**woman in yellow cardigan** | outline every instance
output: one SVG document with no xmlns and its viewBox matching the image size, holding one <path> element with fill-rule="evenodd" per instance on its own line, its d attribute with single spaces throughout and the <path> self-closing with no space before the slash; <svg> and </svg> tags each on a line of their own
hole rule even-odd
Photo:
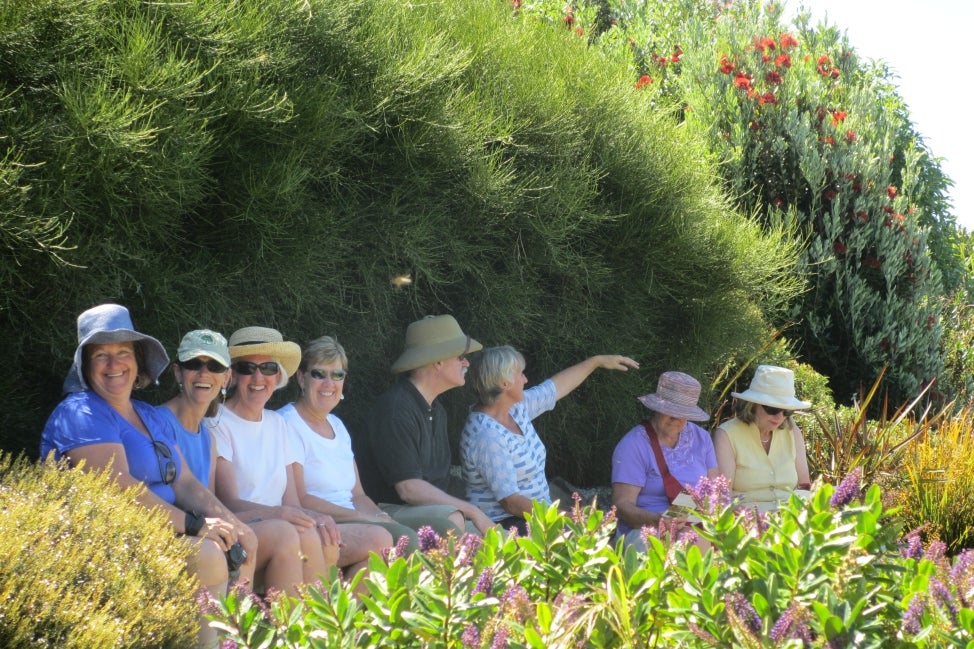
<svg viewBox="0 0 974 649">
<path fill-rule="evenodd" d="M 808 489 L 810 478 L 803 435 L 791 416 L 794 410 L 807 408 L 812 404 L 795 398 L 793 371 L 781 367 L 760 365 L 747 391 L 731 395 L 737 398 L 736 418 L 722 423 L 714 433 L 714 444 L 719 470 L 730 480 L 734 494 L 746 502 L 763 503 L 772 508 L 797 488 Z"/>
</svg>

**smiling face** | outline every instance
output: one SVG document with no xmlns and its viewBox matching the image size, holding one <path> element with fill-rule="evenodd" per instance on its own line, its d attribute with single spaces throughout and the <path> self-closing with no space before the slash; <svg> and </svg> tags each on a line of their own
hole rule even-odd
<svg viewBox="0 0 974 649">
<path fill-rule="evenodd" d="M 332 373 L 346 370 L 341 361 L 337 359 L 329 363 L 320 362 L 309 366 L 307 370 L 298 372 L 297 376 L 302 392 L 299 401 L 313 412 L 319 416 L 324 416 L 337 406 L 341 398 L 345 380 L 335 380 Z"/>
<path fill-rule="evenodd" d="M 117 343 L 94 344 L 86 345 L 83 351 L 86 360 L 84 372 L 86 382 L 93 391 L 110 403 L 115 403 L 129 400 L 139 372 L 134 342 L 128 341 Z"/>
<path fill-rule="evenodd" d="M 203 361 L 199 368 L 191 369 L 180 363 L 174 364 L 174 374 L 177 381 L 181 386 L 181 397 L 196 406 L 206 407 L 219 396 L 221 389 L 228 384 L 230 377 L 229 372 L 213 372 L 207 367 L 208 363 L 216 360 L 206 356 L 198 356 L 194 360 Z M 197 363 L 189 363 L 195 366 Z"/>
<path fill-rule="evenodd" d="M 228 402 L 240 406 L 252 415 L 255 414 L 259 415 L 271 397 L 278 384 L 280 373 L 267 376 L 257 369 L 250 375 L 240 373 L 234 369 L 232 376 L 232 384 L 237 387 L 234 396 Z M 268 355 L 250 355 L 234 359 L 234 365 L 238 362 L 250 362 L 258 364 L 276 360 Z"/>
</svg>

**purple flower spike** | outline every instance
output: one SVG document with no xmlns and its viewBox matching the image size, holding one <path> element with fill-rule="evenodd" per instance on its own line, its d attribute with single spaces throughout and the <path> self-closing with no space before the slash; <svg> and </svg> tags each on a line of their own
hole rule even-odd
<svg viewBox="0 0 974 649">
<path fill-rule="evenodd" d="M 842 480 L 830 499 L 830 506 L 834 509 L 839 509 L 843 508 L 861 497 L 862 489 L 860 484 L 862 477 L 862 471 L 861 467 L 857 466 Z"/>
<path fill-rule="evenodd" d="M 482 593 L 489 596 L 491 594 L 493 586 L 493 575 L 489 566 L 483 570 L 478 578 L 476 585 L 473 591 L 473 594 Z"/>
<path fill-rule="evenodd" d="M 491 645 L 491 649 L 506 649 L 508 646 L 508 637 L 509 631 L 507 625 L 501 625 L 497 630 L 495 634 Z"/>
<path fill-rule="evenodd" d="M 427 553 L 433 550 L 438 550 L 440 546 L 440 538 L 434 530 L 428 526 L 422 526 L 417 531 L 420 550 Z"/>
<path fill-rule="evenodd" d="M 769 638 L 776 644 L 792 639 L 798 639 L 802 641 L 802 646 L 806 648 L 812 647 L 813 635 L 806 623 L 805 609 L 797 602 L 793 602 L 777 621 L 770 631 Z"/>
<path fill-rule="evenodd" d="M 929 586 L 934 600 L 939 607 L 949 614 L 952 620 L 956 623 L 956 618 L 958 611 L 955 599 L 949 588 L 944 583 L 937 579 L 931 579 Z"/>
<path fill-rule="evenodd" d="M 922 541 L 920 535 L 920 529 L 914 529 L 905 536 L 906 544 L 901 550 L 902 557 L 910 559 L 919 560 L 923 557 Z"/>
<path fill-rule="evenodd" d="M 970 594 L 974 593 L 974 550 L 970 549 L 965 549 L 956 558 L 950 572 L 950 582 L 954 585 L 963 606 L 969 608 L 971 607 Z"/>
<path fill-rule="evenodd" d="M 907 610 L 904 613 L 902 619 L 902 629 L 905 634 L 913 636 L 919 634 L 921 629 L 921 620 L 925 610 L 925 602 L 923 596 L 919 594 L 915 594 L 911 600 Z"/>
<path fill-rule="evenodd" d="M 732 619 L 736 618 L 744 628 L 756 637 L 760 634 L 762 627 L 762 622 L 760 617 L 748 599 L 742 593 L 730 593 L 724 597 L 728 617 Z"/>
<path fill-rule="evenodd" d="M 473 649 L 479 649 L 480 645 L 480 633 L 478 628 L 473 624 L 469 624 L 465 629 L 461 637 L 461 642 L 463 646 Z"/>
</svg>

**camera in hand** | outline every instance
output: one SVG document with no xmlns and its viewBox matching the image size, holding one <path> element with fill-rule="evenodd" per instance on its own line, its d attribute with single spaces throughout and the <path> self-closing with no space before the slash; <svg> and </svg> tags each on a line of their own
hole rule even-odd
<svg viewBox="0 0 974 649">
<path fill-rule="evenodd" d="M 240 544 L 239 542 L 235 542 L 226 553 L 228 570 L 232 578 L 238 575 L 240 567 L 247 558 L 247 553 Z"/>
</svg>

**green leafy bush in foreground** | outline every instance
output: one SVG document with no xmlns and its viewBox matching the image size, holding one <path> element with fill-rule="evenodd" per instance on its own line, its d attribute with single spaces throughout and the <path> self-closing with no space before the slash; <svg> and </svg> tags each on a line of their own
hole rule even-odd
<svg viewBox="0 0 974 649">
<path fill-rule="evenodd" d="M 482 540 L 472 537 L 440 539 L 430 532 L 423 533 L 423 550 L 407 559 L 374 557 L 364 585 L 369 594 L 358 601 L 349 595 L 352 585 L 309 590 L 303 599 L 273 598 L 268 609 L 240 595 L 228 598 L 213 618 L 239 647 L 761 647 L 974 647 L 974 551 L 962 551 L 950 565 L 939 542 L 922 549 L 916 532 L 900 540 L 900 528 L 891 512 L 884 510 L 878 486 L 862 491 L 858 469 L 835 488 L 825 484 L 806 502 L 795 497 L 776 514 L 764 516 L 726 506 L 727 483 L 723 478 L 699 484 L 697 498 L 708 511 L 698 531 L 714 548 L 704 552 L 687 537 L 669 545 L 648 533 L 648 552 L 622 551 L 611 543 L 612 516 L 576 505 L 570 516 L 536 506 L 527 538 L 491 532 Z"/>
<path fill-rule="evenodd" d="M 134 492 L 119 492 L 108 472 L 62 471 L 0 454 L 0 647 L 15 649 L 30 647 L 55 647 L 59 649 L 158 648 L 184 649 L 194 645 L 197 631 L 196 581 L 184 571 L 188 545 L 174 542 L 171 530 L 158 516 L 133 503 Z"/>
</svg>

